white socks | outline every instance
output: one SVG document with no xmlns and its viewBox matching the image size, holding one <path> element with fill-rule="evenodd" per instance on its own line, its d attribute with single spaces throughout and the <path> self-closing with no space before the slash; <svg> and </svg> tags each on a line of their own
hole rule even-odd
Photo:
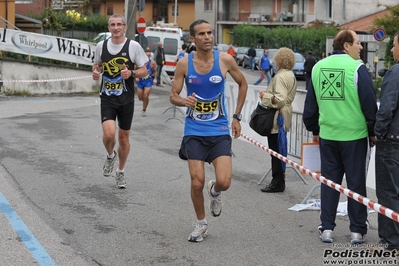
<svg viewBox="0 0 399 266">
<path fill-rule="evenodd" d="M 211 189 L 211 195 L 214 197 L 216 197 L 220 195 L 220 192 L 216 192 L 214 189 L 214 184 Z"/>
<path fill-rule="evenodd" d="M 207 224 L 207 222 L 206 218 L 205 218 L 201 220 L 197 220 L 197 223 L 200 224 Z"/>
</svg>

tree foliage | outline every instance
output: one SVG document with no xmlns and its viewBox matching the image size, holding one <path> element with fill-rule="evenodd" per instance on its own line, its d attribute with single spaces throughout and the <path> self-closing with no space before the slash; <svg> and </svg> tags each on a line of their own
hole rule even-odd
<svg viewBox="0 0 399 266">
<path fill-rule="evenodd" d="M 108 31 L 108 22 L 109 16 L 99 15 L 88 12 L 86 13 L 81 13 L 74 10 L 61 11 L 57 12 L 50 8 L 46 8 L 43 12 L 37 19 L 44 21 L 48 21 L 50 29 L 54 29 L 54 31 L 59 32 L 63 29 L 85 30 L 90 31 L 101 32 Z"/>
<path fill-rule="evenodd" d="M 313 51 L 314 54 L 320 54 L 326 50 L 326 36 L 335 36 L 337 29 L 331 25 L 315 24 L 314 26 L 306 28 L 288 27 L 278 27 L 273 29 L 245 24 L 234 26 L 234 43 L 239 46 L 250 46 L 250 45 L 273 48 L 287 47 L 297 52 L 302 52 Z"/>
<path fill-rule="evenodd" d="M 374 28 L 383 27 L 387 34 L 387 39 L 389 36 L 389 41 L 386 48 L 384 62 L 385 66 L 389 68 L 391 65 L 395 64 L 395 62 L 391 52 L 391 50 L 393 46 L 393 38 L 395 34 L 398 30 L 398 27 L 397 27 L 399 19 L 399 6 L 395 6 L 383 5 L 390 11 L 391 15 L 390 16 L 386 15 L 383 17 L 374 19 L 374 24 L 376 27 Z"/>
<path fill-rule="evenodd" d="M 50 8 L 45 8 L 43 12 L 43 16 L 42 19 L 43 23 L 45 26 L 50 28 L 51 34 L 53 34 L 53 32 L 56 32 L 58 36 L 64 28 L 64 27 L 60 21 L 59 22 L 59 17 L 57 12 Z"/>
</svg>

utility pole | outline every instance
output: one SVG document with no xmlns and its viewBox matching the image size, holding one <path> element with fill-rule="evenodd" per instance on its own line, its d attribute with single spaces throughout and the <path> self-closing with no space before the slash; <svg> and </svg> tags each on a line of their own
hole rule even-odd
<svg viewBox="0 0 399 266">
<path fill-rule="evenodd" d="M 137 0 L 125 0 L 125 8 L 126 12 L 125 17 L 127 21 L 127 23 L 128 29 L 126 33 L 126 37 L 132 40 L 135 40 L 136 28 L 136 20 L 137 4 Z"/>
<path fill-rule="evenodd" d="M 174 24 L 177 24 L 177 0 L 175 0 L 174 13 L 175 17 L 174 15 Z"/>
</svg>

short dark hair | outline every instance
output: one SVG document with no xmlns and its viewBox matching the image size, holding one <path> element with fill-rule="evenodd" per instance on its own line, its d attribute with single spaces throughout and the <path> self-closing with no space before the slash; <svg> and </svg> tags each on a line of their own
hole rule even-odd
<svg viewBox="0 0 399 266">
<path fill-rule="evenodd" d="M 186 44 L 182 44 L 182 50 L 183 50 L 187 49 L 187 45 Z"/>
<path fill-rule="evenodd" d="M 203 19 L 201 19 L 194 21 L 190 26 L 189 28 L 190 36 L 195 37 L 195 29 L 194 31 L 195 26 L 199 25 L 204 23 L 209 24 L 209 22 Z"/>
<path fill-rule="evenodd" d="M 343 30 L 339 32 L 338 32 L 334 39 L 333 44 L 333 49 L 334 51 L 338 51 L 341 50 L 341 51 L 345 50 L 344 48 L 344 44 L 347 42 L 353 44 L 354 40 L 353 31 L 349 30 Z"/>
<path fill-rule="evenodd" d="M 399 43 L 399 32 L 398 30 L 395 34 L 393 39 L 397 38 L 397 39 Z"/>
</svg>

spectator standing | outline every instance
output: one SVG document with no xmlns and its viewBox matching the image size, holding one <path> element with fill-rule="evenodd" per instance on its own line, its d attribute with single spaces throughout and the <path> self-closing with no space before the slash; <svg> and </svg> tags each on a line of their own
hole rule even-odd
<svg viewBox="0 0 399 266">
<path fill-rule="evenodd" d="M 119 162 L 116 172 L 115 178 L 117 188 L 126 188 L 126 182 L 124 174 L 124 169 L 130 150 L 129 136 L 133 117 L 134 107 L 134 78 L 147 76 L 146 66 L 148 58 L 140 44 L 125 37 L 125 33 L 127 29 L 126 21 L 124 17 L 120 15 L 113 15 L 109 18 L 108 25 L 108 29 L 111 33 L 111 38 L 99 42 L 96 47 L 92 76 L 94 81 L 101 78 L 100 99 L 101 118 L 103 133 L 103 144 L 107 153 L 107 157 L 103 167 L 103 176 L 110 176 L 112 173 L 119 155 Z M 116 120 L 118 120 L 118 153 L 114 150 L 116 143 Z M 136 65 L 137 70 L 134 69 Z"/>
<path fill-rule="evenodd" d="M 267 86 L 269 86 L 271 82 L 271 76 L 270 72 L 271 66 L 270 61 L 268 57 L 269 52 L 268 49 L 264 49 L 264 52 L 260 60 L 260 71 L 264 74 L 267 79 Z M 261 76 L 254 84 L 254 85 L 258 85 L 263 81 L 264 77 Z"/>
<path fill-rule="evenodd" d="M 249 50 L 248 48 L 247 54 L 249 58 L 250 69 L 253 71 L 254 71 L 255 65 L 256 50 L 254 48 L 253 44 L 251 44 Z"/>
<path fill-rule="evenodd" d="M 362 47 L 359 38 L 353 30 L 342 30 L 335 37 L 333 43 L 333 55 L 321 60 L 314 66 L 305 101 L 303 116 L 303 121 L 307 129 L 313 132 L 313 142 L 319 142 L 321 163 L 321 174 L 337 184 L 342 184 L 344 173 L 346 177 L 347 188 L 366 197 L 366 164 L 368 148 L 374 146 L 375 139 L 374 130 L 375 118 L 377 110 L 376 97 L 371 78 L 365 65 L 358 61 Z M 318 228 L 322 242 L 332 243 L 336 216 L 340 193 L 326 185 L 321 184 L 321 210 L 320 217 L 321 223 Z M 348 197 L 348 214 L 350 222 L 350 235 L 352 244 L 360 244 L 364 242 L 367 231 L 367 207 L 353 199 Z"/>
<path fill-rule="evenodd" d="M 162 70 L 163 66 L 165 63 L 165 55 L 163 45 L 163 43 L 159 41 L 158 46 L 154 53 L 154 57 L 157 65 L 157 71 L 158 77 L 156 78 L 157 82 L 156 85 L 160 87 L 163 87 L 161 78 L 162 74 Z"/>
<path fill-rule="evenodd" d="M 308 89 L 309 82 L 311 78 L 312 70 L 314 66 L 317 62 L 316 58 L 314 57 L 312 52 L 310 51 L 309 51 L 305 60 L 304 66 L 304 70 L 306 73 L 306 89 Z"/>
<path fill-rule="evenodd" d="M 381 88 L 380 106 L 376 118 L 376 122 L 374 130 L 376 137 L 375 173 L 376 179 L 376 191 L 378 203 L 399 213 L 399 32 L 397 32 L 394 37 L 392 52 L 394 60 L 397 62 L 384 76 Z M 378 232 L 380 239 L 380 244 L 390 250 L 394 249 L 399 250 L 399 224 L 386 216 L 378 213 Z"/>
<path fill-rule="evenodd" d="M 231 55 L 235 60 L 236 58 L 236 53 L 232 44 L 230 44 L 230 46 L 228 50 L 227 51 L 228 54 Z"/>
<path fill-rule="evenodd" d="M 295 54 L 291 49 L 283 47 L 278 50 L 274 56 L 274 60 L 276 65 L 279 70 L 274 77 L 266 91 L 260 91 L 259 96 L 263 105 L 271 108 L 280 109 L 276 113 L 274 119 L 274 124 L 271 133 L 267 138 L 268 142 L 268 147 L 274 151 L 279 152 L 278 133 L 277 117 L 280 112 L 284 118 L 284 127 L 287 133 L 289 132 L 291 127 L 292 113 L 292 103 L 295 97 L 297 88 L 297 84 L 295 76 L 292 70 L 295 65 Z M 283 192 L 285 189 L 285 173 L 280 159 L 271 155 L 272 175 L 272 181 L 264 188 L 260 190 L 263 192 L 270 193 Z"/>
<path fill-rule="evenodd" d="M 196 215 L 197 221 L 194 231 L 189 235 L 188 240 L 192 242 L 200 242 L 208 233 L 208 223 L 205 216 L 204 198 L 203 191 L 205 183 L 205 162 L 213 164 L 215 171 L 215 180 L 210 180 L 206 188 L 210 201 L 210 209 L 212 216 L 216 217 L 220 215 L 222 211 L 221 193 L 230 187 L 232 175 L 232 167 L 231 150 L 232 140 L 230 133 L 235 138 L 239 138 L 241 131 L 241 111 L 244 104 L 248 87 L 246 80 L 232 57 L 226 53 L 214 50 L 211 44 L 214 38 L 211 25 L 206 20 L 196 20 L 190 26 L 190 39 L 196 44 L 197 52 L 181 59 L 177 65 L 175 76 L 170 95 L 170 100 L 173 105 L 188 107 L 184 125 L 184 134 L 179 153 L 181 159 L 187 160 L 191 181 L 191 197 Z M 229 128 L 229 124 L 225 102 L 225 81 L 228 72 L 237 84 L 238 88 L 235 111 L 231 121 L 231 133 Z M 187 98 L 182 98 L 180 94 L 185 83 L 187 87 Z"/>
</svg>

